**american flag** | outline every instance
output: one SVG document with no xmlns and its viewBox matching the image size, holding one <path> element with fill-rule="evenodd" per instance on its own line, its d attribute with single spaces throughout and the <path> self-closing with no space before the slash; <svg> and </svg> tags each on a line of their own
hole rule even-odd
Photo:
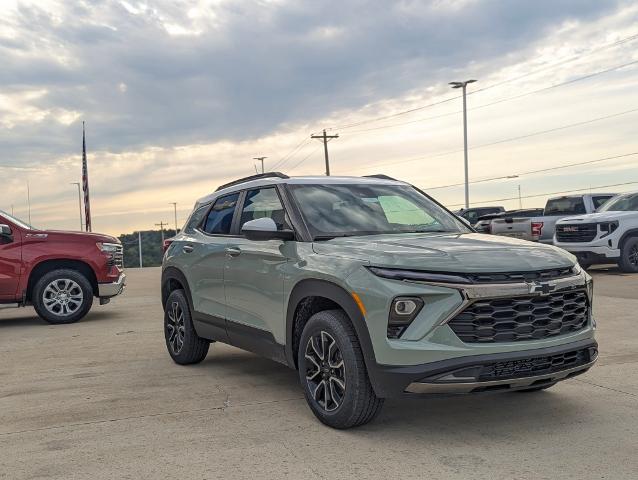
<svg viewBox="0 0 638 480">
<path fill-rule="evenodd" d="M 92 232 L 91 223 L 91 217 L 90 206 L 89 191 L 88 168 L 87 164 L 86 147 L 85 134 L 84 121 L 83 124 L 83 141 L 82 164 L 82 180 L 84 196 L 85 221 L 86 231 Z"/>
</svg>

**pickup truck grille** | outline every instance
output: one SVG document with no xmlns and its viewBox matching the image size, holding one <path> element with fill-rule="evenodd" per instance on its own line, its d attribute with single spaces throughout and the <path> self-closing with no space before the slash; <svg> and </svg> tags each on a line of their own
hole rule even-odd
<svg viewBox="0 0 638 480">
<path fill-rule="evenodd" d="M 123 266 L 123 246 L 119 245 L 116 250 L 113 254 L 111 259 L 107 262 L 108 266 L 116 266 L 120 268 L 124 267 Z"/>
<path fill-rule="evenodd" d="M 472 303 L 448 323 L 450 327 L 464 343 L 495 343 L 537 340 L 574 332 L 585 328 L 589 315 L 589 304 L 585 290 L 570 290 L 539 296 L 525 296 L 501 299 L 484 299 Z"/>
<path fill-rule="evenodd" d="M 556 226 L 556 236 L 558 241 L 566 243 L 577 242 L 575 243 L 584 242 L 589 242 L 595 239 L 597 232 L 597 224 L 566 224 Z"/>
</svg>

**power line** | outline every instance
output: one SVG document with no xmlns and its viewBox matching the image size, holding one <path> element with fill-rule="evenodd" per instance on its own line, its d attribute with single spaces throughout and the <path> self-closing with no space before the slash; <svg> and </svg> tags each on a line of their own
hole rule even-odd
<svg viewBox="0 0 638 480">
<path fill-rule="evenodd" d="M 477 149 L 513 141 L 540 135 L 597 122 L 608 119 L 631 113 L 638 111 L 638 107 L 630 110 L 625 111 L 588 120 L 560 126 L 550 129 L 534 132 L 527 134 L 478 145 L 469 148 L 469 150 Z M 372 168 L 407 163 L 420 160 L 429 159 L 461 152 L 464 150 L 460 150 L 456 150 L 443 152 L 431 155 L 421 156 L 398 161 L 375 164 L 366 168 Z"/>
<path fill-rule="evenodd" d="M 292 171 L 296 169 L 297 168 L 315 153 L 321 148 L 321 145 L 319 145 L 313 150 L 305 157 L 291 168 L 290 167 L 289 171 Z"/>
<path fill-rule="evenodd" d="M 615 184 L 592 186 L 584 188 L 555 192 L 550 192 L 538 194 L 524 196 L 520 197 L 520 198 L 524 199 L 531 198 L 536 198 L 545 196 L 558 195 L 586 191 L 593 189 L 606 188 L 638 184 L 638 181 L 633 181 L 629 182 L 625 182 Z M 483 204 L 487 203 L 507 201 L 512 200 L 518 200 L 519 198 L 518 196 L 514 197 L 504 198 L 499 199 L 485 200 L 486 201 L 472 202 L 475 204 Z M 463 206 L 463 203 L 459 204 L 448 205 L 450 207 Z"/>
<path fill-rule="evenodd" d="M 299 151 L 300 151 L 303 145 L 311 141 L 308 137 L 304 137 L 304 139 L 285 155 L 276 162 L 271 168 L 274 172 L 278 168 L 282 167 L 283 165 Z"/>
<path fill-rule="evenodd" d="M 507 83 L 513 82 L 534 74 L 569 63 L 575 60 L 588 56 L 601 50 L 632 41 L 638 38 L 638 34 L 634 34 L 594 49 L 574 56 L 539 68 L 518 76 L 514 77 L 474 90 L 472 94 L 479 93 Z M 406 110 L 383 116 L 342 125 L 334 126 L 326 129 L 328 130 L 353 128 L 353 127 L 389 119 L 408 114 L 455 100 L 461 97 L 457 96 Z"/>
<path fill-rule="evenodd" d="M 500 99 L 470 108 L 468 110 L 475 110 L 517 99 L 539 93 L 556 88 L 571 84 L 607 73 L 618 70 L 631 65 L 638 64 L 638 60 L 618 65 L 580 77 L 520 94 Z M 388 128 L 392 128 L 405 125 L 459 114 L 462 110 L 437 115 L 394 124 L 368 128 L 349 132 L 350 136 L 365 132 Z M 470 92 L 469 95 L 476 92 Z"/>
<path fill-rule="evenodd" d="M 578 166 L 622 158 L 635 155 L 638 155 L 638 151 L 630 153 L 581 162 L 577 162 L 559 166 L 540 169 L 509 175 L 476 180 L 470 182 L 470 184 L 483 183 L 498 180 L 511 179 L 533 174 L 540 173 Z M 458 183 L 431 187 L 424 187 L 424 189 L 429 191 L 434 190 L 461 186 L 465 183 Z"/>
</svg>

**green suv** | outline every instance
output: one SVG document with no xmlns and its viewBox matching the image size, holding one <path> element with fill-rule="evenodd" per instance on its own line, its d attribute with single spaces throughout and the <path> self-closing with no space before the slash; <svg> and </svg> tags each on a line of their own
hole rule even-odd
<svg viewBox="0 0 638 480">
<path fill-rule="evenodd" d="M 176 364 L 200 363 L 206 356 L 211 342 L 218 341 L 260 354 L 297 370 L 308 405 L 321 422 L 340 429 L 368 423 L 379 411 L 385 398 L 401 395 L 466 393 L 500 391 L 539 391 L 588 370 L 598 358 L 592 313 L 592 280 L 577 264 L 574 256 L 556 247 L 476 233 L 425 193 L 409 184 L 380 175 L 371 177 L 288 177 L 277 172 L 240 179 L 199 200 L 182 231 L 170 242 L 163 261 L 162 286 L 166 346 Z"/>
</svg>

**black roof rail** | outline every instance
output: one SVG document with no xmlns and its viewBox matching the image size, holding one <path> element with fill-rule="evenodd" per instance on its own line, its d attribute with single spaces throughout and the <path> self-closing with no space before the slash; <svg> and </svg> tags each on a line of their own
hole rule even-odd
<svg viewBox="0 0 638 480">
<path fill-rule="evenodd" d="M 365 175 L 362 177 L 367 178 L 373 178 L 385 180 L 398 181 L 398 180 L 394 178 L 384 174 L 375 174 L 371 175 Z"/>
<path fill-rule="evenodd" d="M 266 178 L 275 178 L 286 179 L 290 178 L 290 177 L 280 172 L 268 172 L 266 173 L 258 174 L 245 177 L 236 180 L 222 185 L 217 188 L 216 191 L 219 191 L 229 187 L 250 181 L 255 180 Z"/>
</svg>

